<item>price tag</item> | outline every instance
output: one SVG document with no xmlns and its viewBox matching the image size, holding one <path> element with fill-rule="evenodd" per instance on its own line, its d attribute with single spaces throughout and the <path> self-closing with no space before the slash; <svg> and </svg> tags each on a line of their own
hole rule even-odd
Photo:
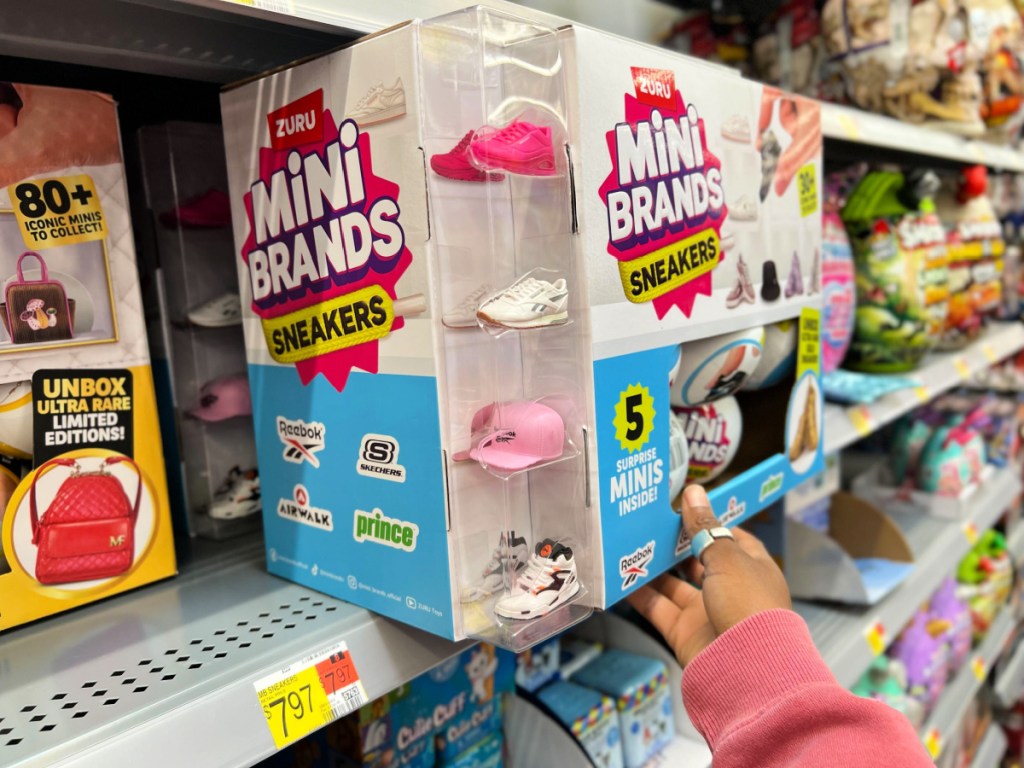
<svg viewBox="0 0 1024 768">
<path fill-rule="evenodd" d="M 7 187 L 24 242 L 29 248 L 37 250 L 104 239 L 107 235 L 107 223 L 93 181 L 87 174 L 28 180 Z"/>
<path fill-rule="evenodd" d="M 848 417 L 857 434 L 863 437 L 869 435 L 873 430 L 873 425 L 870 410 L 864 405 L 860 405 L 847 410 Z"/>
<path fill-rule="evenodd" d="M 873 654 L 876 656 L 880 655 L 888 645 L 887 634 L 886 630 L 882 622 L 875 620 L 865 631 L 865 638 Z"/>
<path fill-rule="evenodd" d="M 861 132 L 858 123 L 851 116 L 841 113 L 838 117 L 838 121 L 847 139 L 854 141 L 859 141 L 861 137 Z"/>
<path fill-rule="evenodd" d="M 340 642 L 255 682 L 254 687 L 274 742 L 278 749 L 303 737 L 365 704 L 368 698 L 345 642 Z"/>
<path fill-rule="evenodd" d="M 926 403 L 930 401 L 931 397 L 929 389 L 924 386 L 916 386 L 913 391 L 919 402 Z"/>
<path fill-rule="evenodd" d="M 973 546 L 978 541 L 979 535 L 978 528 L 974 522 L 968 522 L 963 525 L 963 530 L 965 537 L 970 545 Z"/>
<path fill-rule="evenodd" d="M 976 678 L 979 682 L 984 681 L 987 676 L 987 668 L 983 659 L 979 656 L 974 656 L 971 662 L 971 668 Z"/>
<path fill-rule="evenodd" d="M 957 357 L 953 359 L 953 365 L 961 379 L 965 380 L 971 376 L 971 370 L 966 360 L 962 357 Z"/>
<path fill-rule="evenodd" d="M 985 343 L 982 347 L 982 352 L 990 364 L 995 364 L 1000 359 L 994 347 L 991 343 Z"/>
<path fill-rule="evenodd" d="M 941 735 L 936 728 L 931 728 L 926 734 L 924 738 L 924 744 L 931 758 L 935 761 L 939 756 L 943 747 Z"/>
</svg>

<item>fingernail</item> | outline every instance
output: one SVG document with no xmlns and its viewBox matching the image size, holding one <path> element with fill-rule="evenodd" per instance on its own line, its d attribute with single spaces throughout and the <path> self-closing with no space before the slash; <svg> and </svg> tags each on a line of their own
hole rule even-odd
<svg viewBox="0 0 1024 768">
<path fill-rule="evenodd" d="M 693 484 L 685 488 L 683 493 L 685 502 L 691 507 L 710 507 L 710 503 L 707 495 L 703 487 L 697 484 Z"/>
</svg>

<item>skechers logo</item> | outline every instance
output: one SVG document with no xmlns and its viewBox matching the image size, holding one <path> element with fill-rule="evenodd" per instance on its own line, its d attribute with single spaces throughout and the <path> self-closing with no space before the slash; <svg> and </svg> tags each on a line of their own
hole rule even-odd
<svg viewBox="0 0 1024 768">
<path fill-rule="evenodd" d="M 300 419 L 291 420 L 279 415 L 276 423 L 278 436 L 285 447 L 282 457 L 287 461 L 298 464 L 305 461 L 315 468 L 319 468 L 320 464 L 319 458 L 315 454 L 323 450 L 325 446 L 326 426 L 321 422 L 307 422 Z"/>
<path fill-rule="evenodd" d="M 635 584 L 639 578 L 648 576 L 648 566 L 653 558 L 655 546 L 655 541 L 651 540 L 644 546 L 621 558 L 619 562 L 619 575 L 623 578 L 622 589 L 625 590 Z"/>
<path fill-rule="evenodd" d="M 318 89 L 268 114 L 267 118 L 270 135 L 271 147 L 277 150 L 299 146 L 323 140 L 323 122 L 321 118 L 323 110 L 323 90 Z"/>
<path fill-rule="evenodd" d="M 354 513 L 353 530 L 354 540 L 360 543 L 368 541 L 409 552 L 415 551 L 419 528 L 416 524 L 385 516 L 378 507 L 370 512 L 356 509 Z"/>
<path fill-rule="evenodd" d="M 358 473 L 362 475 L 395 482 L 404 483 L 406 475 L 405 467 L 398 463 L 399 443 L 393 436 L 369 433 L 364 436 L 361 442 L 356 468 Z"/>
</svg>

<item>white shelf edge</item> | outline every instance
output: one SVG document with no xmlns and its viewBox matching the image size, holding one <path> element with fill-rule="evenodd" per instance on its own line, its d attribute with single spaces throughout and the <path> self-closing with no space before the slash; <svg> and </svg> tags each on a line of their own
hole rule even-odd
<svg viewBox="0 0 1024 768">
<path fill-rule="evenodd" d="M 998 768 L 1002 757 L 1008 745 L 1006 736 L 1002 728 L 999 724 L 992 722 L 988 727 L 971 763 L 970 768 Z"/>
<path fill-rule="evenodd" d="M 994 692 L 997 699 L 1005 706 L 1013 706 L 1024 691 L 1024 642 L 1020 642 L 1015 648 L 1008 664 L 1005 669 L 1001 669 L 995 681 Z"/>
<path fill-rule="evenodd" d="M 1020 520 L 1013 524 L 1011 532 L 1007 542 L 1007 549 L 1010 556 L 1014 563 L 1018 565 L 1024 564 L 1024 520 Z"/>
<path fill-rule="evenodd" d="M 977 648 L 970 653 L 968 659 L 944 689 L 931 715 L 922 729 L 922 738 L 928 739 L 938 735 L 938 744 L 945 749 L 951 735 L 957 735 L 964 716 L 967 710 L 1002 651 L 1004 645 L 1014 629 L 1013 607 L 1007 604 L 1001 610 L 993 622 L 988 633 Z"/>
<path fill-rule="evenodd" d="M 850 445 L 922 404 L 955 387 L 966 382 L 976 373 L 1024 348 L 1024 324 L 1016 322 L 994 324 L 962 351 L 931 354 L 919 369 L 902 376 L 920 381 L 920 387 L 893 392 L 871 404 L 850 406 L 826 404 L 824 421 L 825 453 L 832 453 Z"/>
<path fill-rule="evenodd" d="M 887 640 L 891 641 L 907 623 L 921 604 L 930 596 L 972 545 L 965 530 L 968 523 L 972 523 L 977 532 L 986 531 L 994 525 L 1012 499 L 1021 490 L 1021 481 L 1013 467 L 997 471 L 990 481 L 976 494 L 967 519 L 960 521 L 943 521 L 928 517 L 929 535 L 925 550 L 916 553 L 916 567 L 906 581 L 878 604 L 864 609 L 831 607 L 803 601 L 794 601 L 794 609 L 806 619 L 821 654 L 841 684 L 847 688 L 852 687 L 870 664 L 875 655 L 866 638 L 869 628 L 878 621 L 885 627 Z M 821 637 L 827 633 L 834 639 L 822 642 Z M 931 534 L 933 527 L 938 533 Z"/>
</svg>

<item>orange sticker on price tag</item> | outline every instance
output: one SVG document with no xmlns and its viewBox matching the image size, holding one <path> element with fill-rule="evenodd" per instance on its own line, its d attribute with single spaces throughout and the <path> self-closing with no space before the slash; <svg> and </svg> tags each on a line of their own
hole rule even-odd
<svg viewBox="0 0 1024 768">
<path fill-rule="evenodd" d="M 978 681 L 984 681 L 987 675 L 987 668 L 983 659 L 979 656 L 975 656 L 971 662 L 971 668 Z"/>
<path fill-rule="evenodd" d="M 941 735 L 936 728 L 931 728 L 926 734 L 924 738 L 924 744 L 931 758 L 936 761 L 942 750 L 942 740 Z"/>
<path fill-rule="evenodd" d="M 964 534 L 968 542 L 973 546 L 977 541 L 979 537 L 978 528 L 974 522 L 966 522 L 963 527 Z"/>
<path fill-rule="evenodd" d="M 969 365 L 965 359 L 961 357 L 953 358 L 953 365 L 961 379 L 965 379 L 969 378 L 971 374 L 971 370 Z"/>
<path fill-rule="evenodd" d="M 887 634 L 884 626 L 881 621 L 875 621 L 865 630 L 865 638 L 872 652 L 876 657 L 884 651 L 888 644 L 887 639 Z"/>
<path fill-rule="evenodd" d="M 255 682 L 254 687 L 274 743 L 279 749 L 304 737 L 310 733 L 367 703 L 368 698 L 345 642 L 340 642 Z"/>
<path fill-rule="evenodd" d="M 862 437 L 866 436 L 873 431 L 873 425 L 870 411 L 866 406 L 860 405 L 847 410 L 848 417 L 855 431 Z"/>
</svg>

